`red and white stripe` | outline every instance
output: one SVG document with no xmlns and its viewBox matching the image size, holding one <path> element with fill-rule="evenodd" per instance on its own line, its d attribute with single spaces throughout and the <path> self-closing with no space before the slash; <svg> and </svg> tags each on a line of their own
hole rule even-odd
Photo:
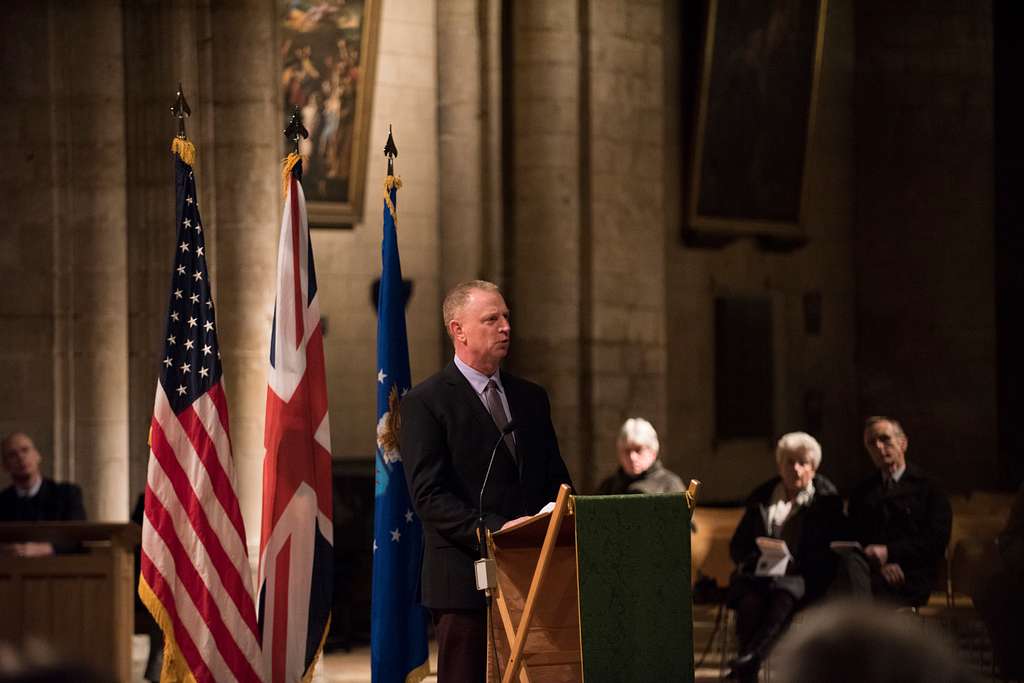
<svg viewBox="0 0 1024 683">
<path fill-rule="evenodd" d="M 226 399 L 220 384 L 215 385 L 181 413 L 175 416 L 162 386 L 158 383 L 151 429 L 151 445 L 142 540 L 142 578 L 152 590 L 173 626 L 175 644 L 198 682 L 263 681 L 259 636 L 242 517 L 235 488 Z"/>
<path fill-rule="evenodd" d="M 279 241 L 274 332 L 272 336 L 272 362 L 268 372 L 262 519 L 258 586 L 261 593 L 264 669 L 270 683 L 293 683 L 305 679 L 316 659 L 308 657 L 310 643 L 320 644 L 327 625 L 310 617 L 310 606 L 312 585 L 321 583 L 326 577 L 314 567 L 317 536 L 333 545 L 331 482 L 331 448 L 323 344 L 318 293 L 310 298 L 311 272 L 308 223 L 302 186 L 293 175 L 289 179 Z"/>
</svg>

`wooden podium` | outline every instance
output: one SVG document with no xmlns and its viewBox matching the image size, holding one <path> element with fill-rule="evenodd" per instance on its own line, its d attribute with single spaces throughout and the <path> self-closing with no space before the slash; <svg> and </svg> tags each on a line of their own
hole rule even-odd
<svg viewBox="0 0 1024 683">
<path fill-rule="evenodd" d="M 31 639 L 41 641 L 52 647 L 58 656 L 93 669 L 125 683 L 131 679 L 131 651 L 134 611 L 133 593 L 135 584 L 133 551 L 141 536 L 138 525 L 77 522 L 0 523 L 0 544 L 39 541 L 83 546 L 81 553 L 28 558 L 0 554 L 0 603 L 3 607 L 3 617 L 0 621 L 0 639 L 20 645 Z"/>
<path fill-rule="evenodd" d="M 566 485 L 561 487 L 553 510 L 509 529 L 487 535 L 489 554 L 495 560 L 497 584 L 491 604 L 488 640 L 488 682 L 543 683 L 670 680 L 693 681 L 692 606 L 690 592 L 690 520 L 698 483 L 693 481 L 686 495 L 573 497 Z"/>
</svg>

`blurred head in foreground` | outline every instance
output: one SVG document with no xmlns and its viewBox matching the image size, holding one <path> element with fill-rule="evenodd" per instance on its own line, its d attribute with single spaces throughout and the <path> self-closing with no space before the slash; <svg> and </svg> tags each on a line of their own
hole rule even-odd
<svg viewBox="0 0 1024 683">
<path fill-rule="evenodd" d="M 776 679 L 784 683 L 817 683 L 821 681 L 836 683 L 966 683 L 972 680 L 955 656 L 956 649 L 930 624 L 915 615 L 865 602 L 835 601 L 806 611 L 779 644 L 774 658 Z"/>
</svg>

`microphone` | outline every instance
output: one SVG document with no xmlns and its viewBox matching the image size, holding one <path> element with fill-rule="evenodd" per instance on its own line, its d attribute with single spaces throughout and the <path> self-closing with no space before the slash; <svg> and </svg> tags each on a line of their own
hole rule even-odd
<svg viewBox="0 0 1024 683">
<path fill-rule="evenodd" d="M 511 420 L 502 428 L 498 439 L 494 444 L 479 494 L 478 515 L 478 534 L 480 546 L 480 559 L 475 562 L 476 583 L 478 590 L 484 590 L 488 598 L 490 597 L 490 589 L 494 586 L 495 576 L 495 569 L 492 560 L 488 559 L 486 541 L 486 530 L 483 513 L 483 497 L 497 451 L 506 436 L 513 433 L 517 427 Z"/>
<path fill-rule="evenodd" d="M 483 525 L 483 515 L 482 511 L 483 503 L 483 498 L 485 490 L 497 451 L 506 436 L 513 433 L 516 428 L 515 422 L 509 421 L 501 431 L 499 438 L 494 445 L 479 495 L 479 501 L 478 512 L 480 524 Z"/>
</svg>

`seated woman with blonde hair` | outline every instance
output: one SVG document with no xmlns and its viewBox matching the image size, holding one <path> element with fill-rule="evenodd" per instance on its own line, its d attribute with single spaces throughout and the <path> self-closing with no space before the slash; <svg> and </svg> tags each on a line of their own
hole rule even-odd
<svg viewBox="0 0 1024 683">
<path fill-rule="evenodd" d="M 598 494 L 602 495 L 679 493 L 685 490 L 682 480 L 662 465 L 658 458 L 660 447 L 657 434 L 653 426 L 645 418 L 628 418 L 620 429 L 616 444 L 619 468 L 599 485 Z"/>
<path fill-rule="evenodd" d="M 821 447 L 813 437 L 802 432 L 784 434 L 777 443 L 775 455 L 779 475 L 754 489 L 747 501 L 747 506 L 730 543 L 730 554 L 736 566 L 729 588 L 727 604 L 736 611 L 739 654 L 730 664 L 729 678 L 756 682 L 760 665 L 797 610 L 824 595 L 835 573 L 836 559 L 829 543 L 842 537 L 845 527 L 842 501 L 835 486 L 817 471 L 821 462 Z M 792 558 L 770 569 L 763 561 L 758 538 L 783 540 Z M 773 545 L 772 540 L 761 542 L 766 547 Z"/>
</svg>

